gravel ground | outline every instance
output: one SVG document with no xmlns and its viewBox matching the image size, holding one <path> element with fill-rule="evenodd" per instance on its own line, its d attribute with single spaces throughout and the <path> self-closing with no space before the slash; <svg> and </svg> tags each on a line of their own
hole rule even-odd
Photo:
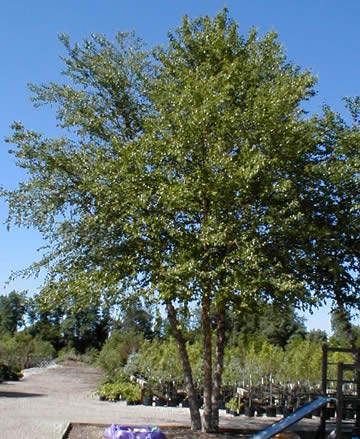
<svg viewBox="0 0 360 439">
<path fill-rule="evenodd" d="M 0 383 L 0 439 L 59 439 L 69 422 L 75 423 L 93 423 L 110 425 L 111 423 L 137 425 L 173 425 L 190 426 L 189 410 L 185 408 L 152 407 L 140 406 L 128 406 L 123 402 L 101 402 L 94 393 L 101 378 L 100 370 L 89 367 L 81 367 L 73 365 L 59 366 L 54 365 L 47 368 L 26 370 L 23 380 L 16 382 L 8 382 Z M 248 428 L 247 423 L 254 423 L 255 420 L 248 420 L 244 417 L 235 418 L 223 414 L 220 419 L 220 425 L 228 427 L 243 427 Z M 90 436 L 89 427 L 84 427 L 83 436 L 68 435 L 70 439 L 99 437 L 99 431 L 104 431 L 97 426 L 97 436 Z M 261 428 L 273 422 L 269 418 L 257 418 L 256 423 L 256 428 Z"/>
</svg>

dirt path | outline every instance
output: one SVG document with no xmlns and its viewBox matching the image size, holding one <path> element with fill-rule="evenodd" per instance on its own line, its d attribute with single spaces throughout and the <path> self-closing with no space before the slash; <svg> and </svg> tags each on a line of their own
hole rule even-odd
<svg viewBox="0 0 360 439">
<path fill-rule="evenodd" d="M 100 402 L 94 393 L 101 378 L 100 372 L 96 369 L 88 367 L 79 367 L 60 366 L 26 371 L 23 379 L 18 382 L 6 382 L 0 384 L 0 439 L 59 439 L 68 422 L 120 423 L 151 424 L 176 424 L 189 425 L 188 409 L 135 406 L 128 406 L 124 403 Z"/>
<path fill-rule="evenodd" d="M 78 423 L 83 423 L 149 425 L 190 425 L 189 410 L 185 408 L 177 408 L 134 406 L 128 406 L 123 402 L 101 402 L 94 393 L 101 378 L 99 370 L 89 367 L 57 366 L 41 369 L 31 369 L 25 372 L 25 376 L 21 381 L 0 383 L 0 439 L 59 439 L 62 433 L 69 422 Z M 222 415 L 220 419 L 220 426 L 235 427 L 244 426 L 249 422 L 253 423 L 255 419 L 244 418 L 240 419 Z M 272 422 L 271 419 L 259 418 L 255 420 L 258 428 Z"/>
</svg>

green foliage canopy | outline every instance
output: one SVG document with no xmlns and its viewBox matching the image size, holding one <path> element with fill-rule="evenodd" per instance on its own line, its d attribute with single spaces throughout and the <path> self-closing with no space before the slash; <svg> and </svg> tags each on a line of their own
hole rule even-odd
<svg viewBox="0 0 360 439">
<path fill-rule="evenodd" d="M 181 27 L 171 34 L 167 48 L 154 50 L 152 57 L 132 34 L 118 34 L 116 44 L 97 34 L 73 47 L 66 36 L 61 37 L 67 52 L 64 84 L 30 85 L 35 105 L 50 104 L 57 109 L 58 124 L 67 134 L 60 138 L 49 139 L 16 123 L 13 135 L 7 140 L 18 146 L 13 152 L 19 165 L 28 171 L 29 179 L 16 190 L 5 193 L 10 205 L 9 223 L 37 227 L 49 241 L 49 252 L 29 269 L 35 271 L 46 265 L 49 274 L 44 292 L 46 300 L 61 300 L 68 295 L 77 295 L 77 303 L 105 295 L 116 298 L 120 289 L 128 291 L 141 288 L 143 293 L 156 292 L 164 299 L 199 300 L 204 293 L 219 300 L 249 301 L 269 296 L 276 300 L 307 301 L 309 281 L 300 269 L 310 263 L 304 250 L 309 237 L 305 212 L 310 207 L 303 201 L 304 185 L 316 157 L 315 122 L 302 117 L 301 102 L 312 95 L 315 79 L 310 73 L 288 63 L 275 33 L 271 32 L 260 38 L 252 28 L 246 38 L 239 35 L 237 28 L 224 11 L 212 21 L 206 17 L 191 21 L 185 16 Z"/>
</svg>

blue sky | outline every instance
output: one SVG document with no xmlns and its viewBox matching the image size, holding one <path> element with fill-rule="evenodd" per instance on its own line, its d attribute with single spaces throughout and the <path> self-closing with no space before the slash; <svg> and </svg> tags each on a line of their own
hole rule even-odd
<svg viewBox="0 0 360 439">
<path fill-rule="evenodd" d="M 29 101 L 28 82 L 38 83 L 59 80 L 62 63 L 59 57 L 65 53 L 56 36 L 63 32 L 68 33 L 73 41 L 78 41 L 92 33 L 102 33 L 113 39 L 116 32 L 133 30 L 151 46 L 158 44 L 166 44 L 168 31 L 179 25 L 184 14 L 193 17 L 206 14 L 212 16 L 226 5 L 232 18 L 238 22 L 240 32 L 246 34 L 250 26 L 256 26 L 261 34 L 271 30 L 276 30 L 290 60 L 305 68 L 309 68 L 318 76 L 317 95 L 307 107 L 312 112 L 317 111 L 324 102 L 343 113 L 341 97 L 359 94 L 360 63 L 359 58 L 360 40 L 358 29 L 360 14 L 360 2 L 356 0 L 289 0 L 234 0 L 225 2 L 216 0 L 104 0 L 100 1 L 90 0 L 15 0 L 2 3 L 0 18 L 0 40 L 2 60 L 0 75 L 0 184 L 8 188 L 13 188 L 26 177 L 15 167 L 13 159 L 7 152 L 9 147 L 3 139 L 10 134 L 10 124 L 16 120 L 22 120 L 25 126 L 51 135 L 55 134 L 55 121 L 50 109 L 35 110 Z M 28 289 L 30 293 L 36 293 L 40 280 L 19 280 L 7 286 L 3 286 L 11 271 L 25 267 L 38 258 L 37 249 L 43 244 L 37 231 L 12 228 L 9 233 L 4 224 L 8 209 L 0 199 L 0 294 L 16 289 Z M 328 311 L 325 309 L 308 318 L 308 327 L 330 330 Z"/>
</svg>

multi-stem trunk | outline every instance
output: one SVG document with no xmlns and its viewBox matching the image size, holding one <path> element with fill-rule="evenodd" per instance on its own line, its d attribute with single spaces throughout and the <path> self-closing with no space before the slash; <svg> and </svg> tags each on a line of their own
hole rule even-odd
<svg viewBox="0 0 360 439">
<path fill-rule="evenodd" d="M 210 289 L 208 284 L 205 285 L 203 285 L 202 306 L 201 315 L 203 334 L 203 349 L 204 353 L 203 362 L 204 375 L 203 392 L 204 406 L 202 424 L 202 432 L 215 432 L 212 420 L 212 356 L 212 336 L 210 312 L 211 301 L 210 294 Z M 202 268 L 204 273 L 208 273 L 209 269 L 208 262 L 208 245 L 205 232 L 203 236 L 204 243 L 203 246 L 203 252 Z M 207 197 L 204 197 L 202 202 L 203 224 L 205 226 L 208 220 L 209 212 L 209 201 Z M 204 164 L 206 161 L 205 147 L 204 152 Z"/>
<path fill-rule="evenodd" d="M 204 294 L 202 302 L 202 325 L 203 329 L 204 351 L 204 392 L 203 390 L 204 404 L 202 430 L 204 432 L 213 432 L 212 411 L 212 336 L 210 314 L 210 299 L 208 295 Z"/>
<path fill-rule="evenodd" d="M 167 301 L 166 306 L 171 328 L 176 341 L 182 363 L 183 369 L 185 387 L 188 397 L 191 420 L 191 430 L 196 431 L 201 429 L 201 420 L 197 395 L 193 382 L 191 365 L 189 359 L 184 338 L 182 333 L 179 327 L 176 315 L 176 311 L 171 301 Z"/>
<path fill-rule="evenodd" d="M 225 335 L 225 308 L 220 304 L 216 312 L 216 338 L 215 359 L 213 375 L 212 405 L 212 426 L 213 430 L 218 430 L 219 424 L 219 406 L 221 395 L 221 390 L 222 378 L 224 363 Z"/>
</svg>

